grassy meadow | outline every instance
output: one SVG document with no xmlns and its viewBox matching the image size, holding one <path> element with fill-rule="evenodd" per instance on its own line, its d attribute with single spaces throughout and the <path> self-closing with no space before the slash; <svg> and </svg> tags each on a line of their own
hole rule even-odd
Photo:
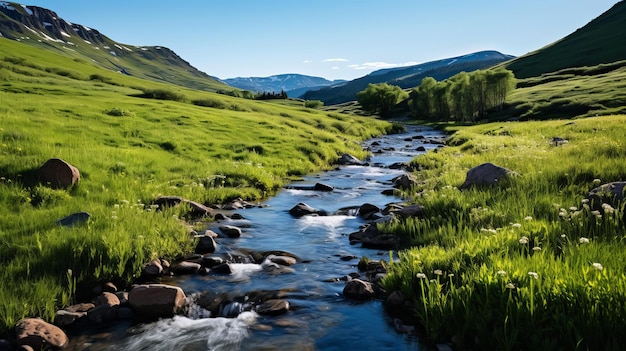
<svg viewBox="0 0 626 351">
<path fill-rule="evenodd" d="M 419 168 L 420 185 L 405 194 L 425 207 L 426 217 L 388 224 L 383 229 L 400 235 L 411 248 L 398 253 L 400 259 L 390 265 L 390 273 L 384 282 L 388 291 L 400 290 L 414 306 L 412 321 L 422 325 L 428 343 L 453 341 L 459 348 L 486 350 L 620 350 L 626 343 L 626 237 L 624 207 L 605 206 L 600 211 L 592 209 L 584 199 L 588 191 L 600 184 L 626 179 L 626 115 L 578 119 L 525 122 L 492 123 L 465 127 L 447 126 L 451 134 L 447 147 L 418 157 L 413 161 Z M 468 169 L 488 161 L 520 174 L 492 188 L 459 190 Z M 561 137 L 569 141 L 557 147 L 551 142 L 552 137 Z"/>
<path fill-rule="evenodd" d="M 23 317 L 39 316 L 52 321 L 55 308 L 72 303 L 76 286 L 86 282 L 118 278 L 121 285 L 136 277 L 144 263 L 155 257 L 174 258 L 193 248 L 183 209 L 156 210 L 150 203 L 160 195 L 177 195 L 206 204 L 220 204 L 239 197 L 251 201 L 266 198 L 291 180 L 312 172 L 330 167 L 342 153 L 349 152 L 358 157 L 366 156 L 359 143 L 365 138 L 391 131 L 391 123 L 305 108 L 301 101 L 253 101 L 144 80 L 104 70 L 85 61 L 75 60 L 69 65 L 66 57 L 0 38 L 0 265 L 0 336 L 7 334 L 16 321 Z M 61 158 L 78 168 L 82 174 L 80 184 L 70 189 L 52 189 L 35 181 L 35 171 L 49 158 Z M 92 218 L 83 226 L 68 228 L 56 225 L 55 221 L 77 211 L 88 211 Z"/>
</svg>

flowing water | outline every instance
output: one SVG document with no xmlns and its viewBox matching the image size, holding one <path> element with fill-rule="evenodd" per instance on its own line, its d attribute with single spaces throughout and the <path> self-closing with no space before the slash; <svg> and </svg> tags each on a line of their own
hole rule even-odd
<svg viewBox="0 0 626 351">
<path fill-rule="evenodd" d="M 270 198 L 259 207 L 236 211 L 246 219 L 221 222 L 243 228 L 243 235 L 238 239 L 218 238 L 218 254 L 240 252 L 244 249 L 259 251 L 281 250 L 296 255 L 300 260 L 286 273 L 267 272 L 260 264 L 248 263 L 231 264 L 234 273 L 181 276 L 168 283 L 180 286 L 188 296 L 227 293 L 238 297 L 256 291 L 282 291 L 291 308 L 288 313 L 278 316 L 261 316 L 246 310 L 246 301 L 234 302 L 223 307 L 219 316 L 208 317 L 208 311 L 193 305 L 188 315 L 137 326 L 121 326 L 115 331 L 82 337 L 75 349 L 90 350 L 343 350 L 419 350 L 418 339 L 397 332 L 390 317 L 384 313 L 381 300 L 359 302 L 344 298 L 342 292 L 345 282 L 337 279 L 358 271 L 356 266 L 360 257 L 366 256 L 372 259 L 389 259 L 389 252 L 362 248 L 358 245 L 350 245 L 348 236 L 367 221 L 352 215 L 307 216 L 296 219 L 288 213 L 289 209 L 301 202 L 330 213 L 342 208 L 370 203 L 383 209 L 387 203 L 403 201 L 396 197 L 380 193 L 392 187 L 390 180 L 405 171 L 388 168 L 395 163 L 408 161 L 421 152 L 417 147 L 423 146 L 427 151 L 438 146 L 427 141 L 441 139 L 441 133 L 424 127 L 410 126 L 405 133 L 383 136 L 368 141 L 363 145 L 374 151 L 366 166 L 343 166 L 334 170 L 313 175 Z M 332 192 L 321 192 L 301 189 L 321 182 L 335 188 Z"/>
</svg>

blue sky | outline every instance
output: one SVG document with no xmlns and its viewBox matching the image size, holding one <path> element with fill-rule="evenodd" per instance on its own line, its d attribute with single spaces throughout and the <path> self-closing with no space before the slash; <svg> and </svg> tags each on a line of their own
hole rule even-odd
<svg viewBox="0 0 626 351">
<path fill-rule="evenodd" d="M 154 45 L 166 46 L 197 68 L 218 78 L 261 77 L 286 73 L 297 73 L 333 79 L 355 79 L 378 69 L 420 63 L 462 55 L 481 50 L 494 50 L 518 56 L 540 48 L 570 34 L 607 10 L 619 0 L 398 0 L 380 1 L 358 0 L 189 0 L 183 1 L 141 0 L 31 0 L 22 4 L 44 7 L 54 11 L 65 20 L 96 29 L 112 39 L 125 44 L 141 46 Z"/>
</svg>

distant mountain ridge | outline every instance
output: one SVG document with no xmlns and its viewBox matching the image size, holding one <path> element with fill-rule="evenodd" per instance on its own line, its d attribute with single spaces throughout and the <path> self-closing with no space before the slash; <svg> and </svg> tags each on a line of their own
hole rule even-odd
<svg viewBox="0 0 626 351">
<path fill-rule="evenodd" d="M 291 97 L 297 97 L 306 91 L 311 88 L 319 88 L 345 82 L 345 80 L 337 80 L 331 81 L 324 78 L 299 74 L 282 74 L 265 77 L 239 77 L 222 80 L 227 84 L 237 88 L 254 92 L 272 92 L 279 93 L 284 90 Z"/>
<path fill-rule="evenodd" d="M 19 41 L 23 43 L 64 54 L 75 59 L 87 59 L 102 67 L 125 74 L 153 80 L 166 82 L 197 89 L 212 91 L 231 88 L 218 79 L 196 69 L 170 49 L 160 46 L 138 46 L 128 45 L 116 42 L 94 29 L 78 24 L 71 23 L 61 18 L 53 11 L 40 7 L 23 5 L 12 2 L 0 1 L 0 37 Z"/>
<path fill-rule="evenodd" d="M 430 76 L 438 80 L 446 79 L 462 71 L 471 71 L 486 68 L 514 58 L 514 56 L 506 55 L 496 51 L 481 51 L 461 56 L 443 59 L 412 66 L 394 68 L 375 71 L 363 77 L 342 84 L 309 91 L 302 95 L 302 99 L 313 100 L 321 100 L 327 105 L 339 104 L 355 100 L 358 92 L 366 89 L 368 84 L 387 83 L 399 86 L 404 89 L 418 86 L 423 78 Z"/>
</svg>

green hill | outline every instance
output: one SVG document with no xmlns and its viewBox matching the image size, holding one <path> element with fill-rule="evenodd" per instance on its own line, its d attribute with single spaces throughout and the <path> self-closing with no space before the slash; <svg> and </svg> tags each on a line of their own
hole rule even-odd
<svg viewBox="0 0 626 351">
<path fill-rule="evenodd" d="M 33 6 L 23 6 L 16 3 L 4 2 L 0 9 L 0 36 L 18 41 L 31 46 L 51 51 L 78 61 L 89 62 L 97 66 L 127 75 L 142 78 L 179 85 L 201 90 L 213 91 L 222 90 L 237 90 L 214 78 L 196 69 L 170 49 L 159 46 L 136 46 L 119 43 L 109 38 L 97 30 L 78 24 L 68 22 L 59 17 L 51 10 Z"/>
<path fill-rule="evenodd" d="M 621 1 L 604 13 L 580 29 L 558 41 L 540 49 L 507 62 L 504 66 L 513 71 L 517 78 L 526 78 L 533 77 L 567 68 L 605 64 L 626 59 L 626 47 L 624 39 L 626 35 L 626 2 Z"/>
</svg>

